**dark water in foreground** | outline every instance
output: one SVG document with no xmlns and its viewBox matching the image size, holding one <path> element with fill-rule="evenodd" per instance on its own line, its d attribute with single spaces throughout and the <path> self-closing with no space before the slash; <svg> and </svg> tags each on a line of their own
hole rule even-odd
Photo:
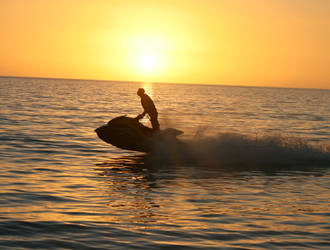
<svg viewBox="0 0 330 250">
<path fill-rule="evenodd" d="M 186 131 L 183 138 L 189 146 L 188 152 L 183 153 L 166 145 L 156 145 L 156 150 L 151 156 L 118 149 L 104 143 L 95 136 L 94 129 L 116 116 L 125 114 L 133 116 L 142 111 L 135 91 L 143 84 L 81 81 L 13 78 L 0 78 L 0 244 L 0 248 L 71 249 L 166 249 L 171 247 L 181 249 L 304 249 L 328 249 L 330 242 L 330 170 L 330 154 L 328 150 L 330 139 L 330 90 L 310 90 L 184 85 L 144 84 L 148 93 L 152 94 L 159 111 L 162 126 L 172 126 Z"/>
</svg>

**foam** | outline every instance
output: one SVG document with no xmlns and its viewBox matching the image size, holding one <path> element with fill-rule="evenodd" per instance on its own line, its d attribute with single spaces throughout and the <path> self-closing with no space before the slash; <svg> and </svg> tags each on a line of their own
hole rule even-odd
<svg viewBox="0 0 330 250">
<path fill-rule="evenodd" d="M 255 167 L 259 168 L 276 167 L 292 168 L 311 167 L 330 167 L 330 147 L 327 145 L 314 145 L 300 138 L 277 135 L 271 135 L 253 136 L 236 133 L 221 133 L 213 136 L 198 136 L 192 139 L 183 141 L 185 143 L 177 143 L 172 140 L 159 142 L 155 142 L 154 149 L 151 155 L 152 159 L 159 162 L 176 162 L 182 164 L 203 165 L 217 167 L 228 167 L 243 168 Z"/>
</svg>

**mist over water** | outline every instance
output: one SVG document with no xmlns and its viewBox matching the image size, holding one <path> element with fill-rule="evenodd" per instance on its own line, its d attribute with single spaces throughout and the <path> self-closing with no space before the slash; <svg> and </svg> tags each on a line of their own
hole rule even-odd
<svg viewBox="0 0 330 250">
<path fill-rule="evenodd" d="M 173 161 L 192 164 L 217 168 L 221 169 L 227 167 L 242 170 L 247 170 L 253 168 L 261 170 L 278 169 L 286 169 L 284 170 L 296 169 L 330 167 L 330 153 L 329 146 L 321 145 L 317 146 L 295 137 L 282 137 L 279 135 L 253 137 L 236 133 L 223 133 L 212 136 L 195 138 L 188 140 L 183 140 L 184 144 L 176 144 L 170 140 L 160 142 L 154 141 L 154 149 L 150 156 L 161 159 L 169 162 Z"/>
<path fill-rule="evenodd" d="M 326 249 L 330 241 L 329 208 L 330 160 L 330 91 L 322 90 L 266 88 L 109 82 L 43 79 L 0 78 L 0 170 L 0 226 L 0 247 L 59 248 L 155 249 L 170 247 L 194 249 L 207 248 L 309 248 Z M 154 151 L 148 155 L 119 149 L 102 142 L 93 130 L 119 115 L 137 116 L 142 110 L 136 91 L 138 87 L 144 87 L 154 100 L 159 112 L 161 127 L 173 127 L 184 131 L 185 135 L 179 136 L 182 144 L 170 142 L 155 142 Z M 143 123 L 150 126 L 149 120 L 144 119 Z"/>
</svg>

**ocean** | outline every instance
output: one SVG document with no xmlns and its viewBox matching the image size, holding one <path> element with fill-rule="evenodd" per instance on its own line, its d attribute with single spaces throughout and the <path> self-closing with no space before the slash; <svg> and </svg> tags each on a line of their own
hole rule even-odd
<svg viewBox="0 0 330 250">
<path fill-rule="evenodd" d="M 81 80 L 16 78 L 2 77 L 0 81 L 0 249 L 212 249 L 330 249 L 330 90 L 249 87 L 206 85 L 118 82 Z M 122 115 L 134 117 L 143 111 L 136 90 L 142 86 L 153 99 L 158 109 L 161 128 L 172 127 L 185 131 L 179 138 L 189 146 L 184 152 L 165 144 L 155 146 L 154 152 L 147 154 L 119 149 L 100 140 L 93 130 L 115 117 Z M 146 118 L 141 121 L 149 127 L 151 123 Z"/>
</svg>

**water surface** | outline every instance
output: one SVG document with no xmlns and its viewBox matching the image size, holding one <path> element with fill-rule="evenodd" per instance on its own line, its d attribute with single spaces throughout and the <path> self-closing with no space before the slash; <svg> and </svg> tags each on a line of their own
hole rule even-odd
<svg viewBox="0 0 330 250">
<path fill-rule="evenodd" d="M 266 249 L 307 248 L 328 249 L 330 241 L 329 205 L 330 155 L 328 149 L 330 141 L 330 91 L 323 90 L 292 89 L 136 83 L 16 78 L 0 78 L 0 186 L 0 244 L 1 248 L 33 248 L 156 249 L 173 247 L 183 249 L 217 249 L 221 248 Z M 153 98 L 158 108 L 162 127 L 175 127 L 186 132 L 181 138 L 189 145 L 189 151 L 181 152 L 165 145 L 156 145 L 157 150 L 150 155 L 118 149 L 99 140 L 93 130 L 116 116 L 123 115 L 135 116 L 142 111 L 136 92 L 138 87 L 144 87 Z M 150 125 L 146 118 L 143 123 Z"/>
</svg>

